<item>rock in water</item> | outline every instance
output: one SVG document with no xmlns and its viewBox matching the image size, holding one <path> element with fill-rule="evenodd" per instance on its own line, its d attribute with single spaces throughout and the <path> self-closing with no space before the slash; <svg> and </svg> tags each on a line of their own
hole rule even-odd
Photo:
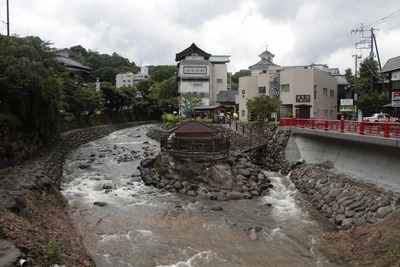
<svg viewBox="0 0 400 267">
<path fill-rule="evenodd" d="M 249 233 L 249 238 L 254 241 L 258 239 L 258 237 L 256 233 L 256 231 L 254 228 L 250 230 Z"/>
<path fill-rule="evenodd" d="M 92 204 L 95 206 L 103 207 L 107 205 L 107 204 L 108 203 L 104 202 L 97 201 Z"/>
</svg>

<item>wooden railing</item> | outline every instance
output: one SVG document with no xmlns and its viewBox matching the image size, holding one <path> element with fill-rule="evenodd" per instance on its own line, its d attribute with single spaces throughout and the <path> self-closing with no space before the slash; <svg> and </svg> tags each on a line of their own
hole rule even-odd
<svg viewBox="0 0 400 267">
<path fill-rule="evenodd" d="M 349 133 L 363 135 L 367 135 L 382 136 L 385 138 L 400 137 L 400 123 L 394 122 L 372 122 L 364 121 L 342 120 L 333 120 L 313 119 L 291 118 L 280 118 L 280 126 L 288 126 L 311 129 L 316 130 L 333 131 L 343 133 Z"/>
</svg>

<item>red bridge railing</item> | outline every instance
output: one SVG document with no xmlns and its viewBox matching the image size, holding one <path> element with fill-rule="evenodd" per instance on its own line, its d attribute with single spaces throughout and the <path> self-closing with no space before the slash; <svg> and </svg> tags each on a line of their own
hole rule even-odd
<svg viewBox="0 0 400 267">
<path fill-rule="evenodd" d="M 400 123 L 392 122 L 369 122 L 363 121 L 341 120 L 332 120 L 314 119 L 292 118 L 280 118 L 280 126 L 289 126 L 309 129 L 316 130 L 333 131 L 343 133 L 349 133 L 363 135 L 369 135 L 382 136 L 385 138 L 396 137 L 400 137 Z"/>
</svg>

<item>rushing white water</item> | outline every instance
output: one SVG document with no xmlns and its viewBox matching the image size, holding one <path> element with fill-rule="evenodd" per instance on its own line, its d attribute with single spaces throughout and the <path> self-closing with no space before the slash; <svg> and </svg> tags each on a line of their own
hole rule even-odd
<svg viewBox="0 0 400 267">
<path fill-rule="evenodd" d="M 108 136 L 83 146 L 70 155 L 64 167 L 64 176 L 63 193 L 69 201 L 71 218 L 82 237 L 86 247 L 98 266 L 133 266 L 137 267 L 162 266 L 194 267 L 203 266 L 233 267 L 239 266 L 335 266 L 318 253 L 318 245 L 315 236 L 322 226 L 311 217 L 306 208 L 300 206 L 296 190 L 288 178 L 276 173 L 267 173 L 274 186 L 267 196 L 248 200 L 221 202 L 201 200 L 170 193 L 146 186 L 140 180 L 138 166 L 141 159 L 151 154 L 159 153 L 159 144 L 144 135 L 150 126 L 141 126 L 114 132 Z M 257 240 L 249 239 L 249 230 L 253 228 L 257 229 Z M 222 207 L 223 211 L 213 212 L 212 206 Z"/>
</svg>

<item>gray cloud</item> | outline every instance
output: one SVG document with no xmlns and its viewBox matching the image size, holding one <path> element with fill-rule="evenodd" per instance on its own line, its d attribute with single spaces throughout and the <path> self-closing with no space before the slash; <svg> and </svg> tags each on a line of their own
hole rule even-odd
<svg viewBox="0 0 400 267">
<path fill-rule="evenodd" d="M 323 63 L 343 69 L 353 66 L 352 51 L 356 37 L 351 35 L 351 30 L 361 23 L 368 24 L 378 21 L 373 27 L 380 29 L 377 33 L 378 42 L 383 61 L 398 55 L 400 42 L 397 37 L 400 31 L 400 15 L 387 21 L 379 22 L 380 19 L 400 8 L 399 0 L 367 0 L 363 1 L 347 0 L 328 1 L 302 0 L 200 0 L 196 1 L 182 0 L 111 1 L 107 0 L 71 0 L 67 3 L 63 1 L 45 0 L 11 1 L 11 32 L 22 36 L 35 35 L 53 43 L 55 47 L 68 47 L 79 44 L 88 49 L 110 54 L 115 52 L 138 64 L 174 64 L 175 53 L 180 52 L 194 42 L 201 48 L 210 53 L 231 55 L 231 61 L 228 66 L 228 70 L 233 71 L 244 69 L 258 61 L 258 55 L 265 49 L 265 45 L 269 44 L 269 50 L 276 55 L 275 62 L 282 65 L 299 65 L 313 63 Z M 5 21 L 5 14 L 0 3 L 0 20 Z M 4 27 L 0 27 L 0 35 L 5 33 Z"/>
</svg>

